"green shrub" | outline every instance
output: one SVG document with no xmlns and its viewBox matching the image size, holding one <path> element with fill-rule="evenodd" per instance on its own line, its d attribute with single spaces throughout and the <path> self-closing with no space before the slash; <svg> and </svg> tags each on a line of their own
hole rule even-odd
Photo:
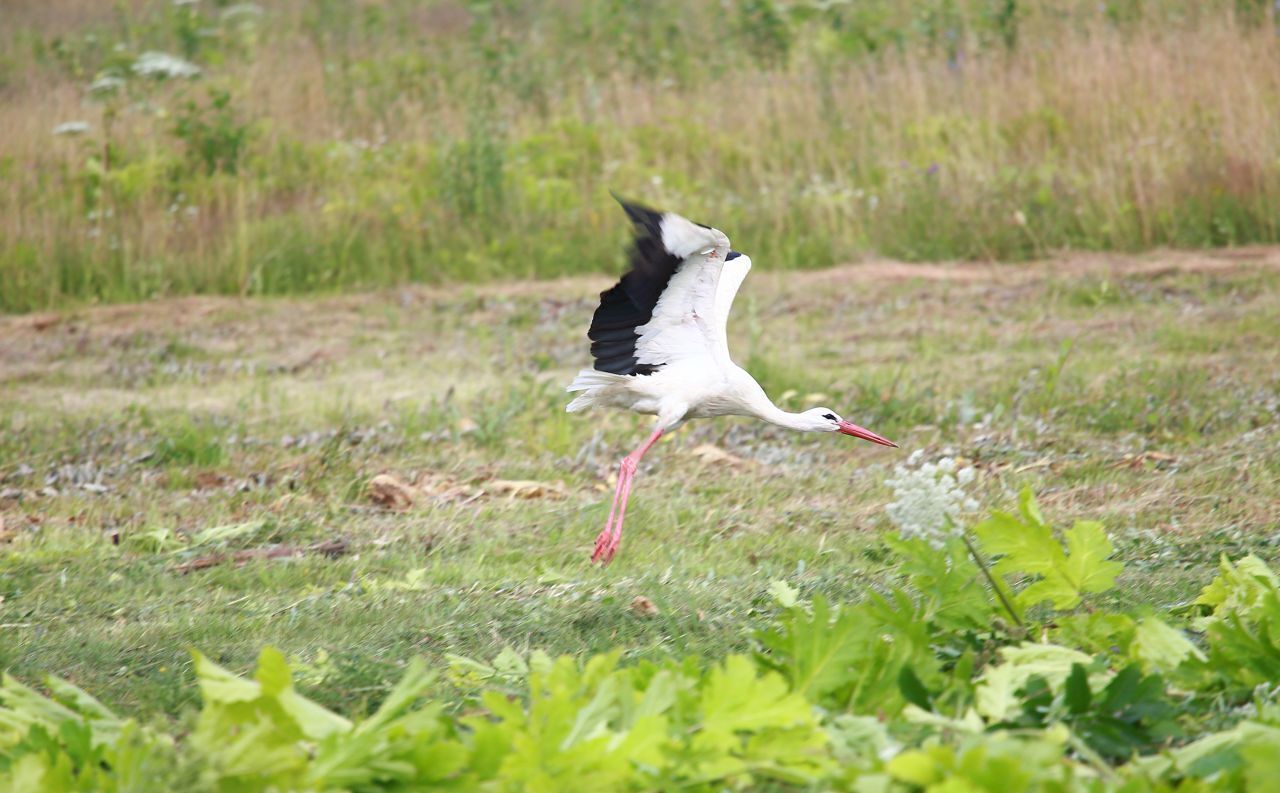
<svg viewBox="0 0 1280 793">
<path fill-rule="evenodd" d="M 441 669 L 415 658 L 374 714 L 353 720 L 327 710 L 297 691 L 286 659 L 272 647 L 262 651 L 253 678 L 243 678 L 195 652 L 193 669 L 204 705 L 191 723 L 178 726 L 123 718 L 68 682 L 50 677 L 44 695 L 6 676 L 0 684 L 0 784 L 14 790 L 512 790 L 827 790 L 940 791 L 1265 790 L 1273 780 L 1280 751 L 1280 706 L 1275 701 L 1280 649 L 1273 632 L 1280 619 L 1280 578 L 1255 557 L 1229 562 L 1196 602 L 1197 618 L 1186 628 L 1170 617 L 1110 611 L 1101 598 L 1121 569 L 1099 524 L 1082 522 L 1062 533 L 1045 523 L 1032 495 L 1024 491 L 1017 514 L 996 513 L 970 534 L 953 529 L 940 548 L 921 538 L 890 541 L 901 574 L 898 588 L 847 607 L 806 599 L 785 581 L 774 582 L 775 625 L 755 636 L 758 652 L 704 664 L 696 659 L 622 665 L 618 651 L 581 660 L 504 652 L 491 663 L 453 656 Z M 445 690 L 476 692 L 461 702 L 444 699 Z M 1207 733 L 1205 722 L 1228 725 Z"/>
</svg>

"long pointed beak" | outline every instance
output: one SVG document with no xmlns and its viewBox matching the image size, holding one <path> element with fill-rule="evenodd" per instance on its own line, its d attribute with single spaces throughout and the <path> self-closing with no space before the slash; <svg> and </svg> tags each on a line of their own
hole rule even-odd
<svg viewBox="0 0 1280 793">
<path fill-rule="evenodd" d="M 867 429 L 847 421 L 840 421 L 838 431 L 841 433 L 872 442 L 881 445 L 894 448 L 900 448 L 897 444 Z"/>
</svg>

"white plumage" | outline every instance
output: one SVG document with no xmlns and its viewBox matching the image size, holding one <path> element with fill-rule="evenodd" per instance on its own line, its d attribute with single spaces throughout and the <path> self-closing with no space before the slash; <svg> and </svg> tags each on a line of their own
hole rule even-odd
<svg viewBox="0 0 1280 793">
<path fill-rule="evenodd" d="M 727 340 L 727 321 L 736 295 L 751 266 L 750 258 L 730 249 L 729 238 L 720 230 L 700 225 L 672 213 L 661 213 L 619 200 L 636 227 L 630 269 L 614 287 L 603 292 L 589 332 L 596 367 L 581 370 L 567 389 L 577 394 L 566 410 L 574 413 L 595 407 L 613 407 L 657 416 L 656 426 L 646 441 L 621 461 L 618 484 L 608 522 L 596 541 L 593 560 L 608 562 L 617 551 L 633 476 L 643 454 L 665 433 L 688 419 L 725 415 L 752 416 L 795 431 L 840 432 L 891 447 L 897 445 L 870 431 L 846 421 L 827 408 L 815 408 L 796 415 L 775 407 L 753 377 L 731 360 Z"/>
</svg>

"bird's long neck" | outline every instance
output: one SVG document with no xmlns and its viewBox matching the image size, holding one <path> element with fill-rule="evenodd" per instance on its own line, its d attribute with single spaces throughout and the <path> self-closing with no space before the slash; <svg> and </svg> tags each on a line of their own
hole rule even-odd
<svg viewBox="0 0 1280 793">
<path fill-rule="evenodd" d="M 807 431 L 809 427 L 802 414 L 792 413 L 777 407 L 761 390 L 758 394 L 754 394 L 747 404 L 752 416 L 784 428 L 799 431 Z"/>
</svg>

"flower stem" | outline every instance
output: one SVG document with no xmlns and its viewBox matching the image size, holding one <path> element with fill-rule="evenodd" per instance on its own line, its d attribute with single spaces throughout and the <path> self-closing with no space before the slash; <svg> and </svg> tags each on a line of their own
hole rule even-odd
<svg viewBox="0 0 1280 793">
<path fill-rule="evenodd" d="M 975 562 L 993 588 L 1002 605 L 1019 628 L 1025 626 L 991 572 L 988 565 L 971 541 L 966 532 L 961 531 L 960 535 Z"/>
</svg>

